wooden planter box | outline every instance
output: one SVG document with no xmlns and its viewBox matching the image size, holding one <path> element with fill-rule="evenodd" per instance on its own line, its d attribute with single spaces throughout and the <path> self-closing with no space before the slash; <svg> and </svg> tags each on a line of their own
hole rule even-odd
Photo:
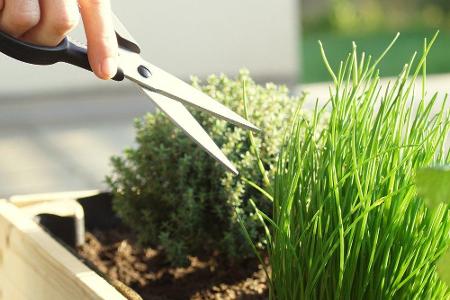
<svg viewBox="0 0 450 300">
<path fill-rule="evenodd" d="M 38 225 L 26 212 L 31 206 L 48 203 L 65 199 L 75 199 L 95 195 L 98 191 L 66 193 L 13 197 L 9 200 L 0 200 L 0 299 L 13 300 L 30 299 L 34 300 L 65 299 L 127 299 L 121 293 L 106 280 L 88 267 Z"/>
</svg>

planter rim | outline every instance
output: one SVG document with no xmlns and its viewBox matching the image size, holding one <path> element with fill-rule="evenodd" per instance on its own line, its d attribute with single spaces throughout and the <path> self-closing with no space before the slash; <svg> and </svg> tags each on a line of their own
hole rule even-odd
<svg viewBox="0 0 450 300">
<path fill-rule="evenodd" d="M 118 299 L 127 299 L 106 280 L 88 267 L 32 220 L 19 208 L 22 207 L 53 200 L 92 196 L 99 193 L 99 191 L 79 191 L 48 194 L 28 195 L 11 197 L 9 201 L 0 199 L 0 298 L 9 299 Z"/>
</svg>

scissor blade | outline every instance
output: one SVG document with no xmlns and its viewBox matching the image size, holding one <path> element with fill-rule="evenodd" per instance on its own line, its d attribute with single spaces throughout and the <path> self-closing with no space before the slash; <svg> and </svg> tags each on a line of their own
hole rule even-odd
<svg viewBox="0 0 450 300">
<path fill-rule="evenodd" d="M 141 86 L 168 97 L 183 103 L 205 111 L 234 124 L 240 127 L 256 131 L 260 131 L 257 127 L 228 108 L 202 92 L 181 80 L 157 67 L 141 59 L 140 56 L 127 53 L 121 53 L 123 65 L 121 66 L 122 70 L 127 78 L 135 82 Z M 143 77 L 138 71 L 138 66 L 145 66 L 151 72 L 151 76 L 147 78 Z"/>
<path fill-rule="evenodd" d="M 238 172 L 234 165 L 231 163 L 225 155 L 214 142 L 199 123 L 194 118 L 184 105 L 177 101 L 155 92 L 153 92 L 145 88 L 141 88 L 150 98 L 172 121 L 215 159 L 237 176 Z"/>
<path fill-rule="evenodd" d="M 141 52 L 139 44 L 137 42 L 132 36 L 126 28 L 115 14 L 113 12 L 112 16 L 115 30 L 118 42 L 120 48 L 126 49 L 131 52 L 137 53 Z"/>
</svg>

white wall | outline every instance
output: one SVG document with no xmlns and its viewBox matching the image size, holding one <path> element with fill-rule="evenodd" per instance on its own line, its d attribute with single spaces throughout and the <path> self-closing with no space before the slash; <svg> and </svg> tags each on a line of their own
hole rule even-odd
<svg viewBox="0 0 450 300">
<path fill-rule="evenodd" d="M 135 1 L 113 0 L 113 8 L 129 30 L 141 44 L 144 56 L 151 62 L 185 79 L 192 74 L 203 76 L 213 73 L 222 73 L 235 74 L 240 67 L 248 67 L 252 72 L 254 77 L 261 80 L 273 80 L 293 83 L 297 78 L 298 68 L 298 0 L 147 0 Z M 112 87 L 113 83 L 105 83 L 94 79 L 92 75 L 80 70 L 63 65 L 48 67 L 39 67 L 26 65 L 0 55 L 0 99 L 6 95 L 12 95 L 36 93 L 47 93 L 51 91 L 62 91 L 101 87 L 107 88 Z"/>
</svg>

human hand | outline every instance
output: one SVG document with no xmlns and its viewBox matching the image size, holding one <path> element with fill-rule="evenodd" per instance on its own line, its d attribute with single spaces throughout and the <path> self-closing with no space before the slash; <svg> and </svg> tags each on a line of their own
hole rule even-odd
<svg viewBox="0 0 450 300">
<path fill-rule="evenodd" d="M 88 55 L 90 64 L 95 74 L 101 79 L 110 79 L 116 74 L 118 67 L 117 62 L 118 48 L 112 18 L 110 0 L 0 0 L 0 30 L 5 32 L 14 37 L 24 41 L 43 46 L 56 46 L 78 25 L 81 13 L 88 44 Z"/>
</svg>

